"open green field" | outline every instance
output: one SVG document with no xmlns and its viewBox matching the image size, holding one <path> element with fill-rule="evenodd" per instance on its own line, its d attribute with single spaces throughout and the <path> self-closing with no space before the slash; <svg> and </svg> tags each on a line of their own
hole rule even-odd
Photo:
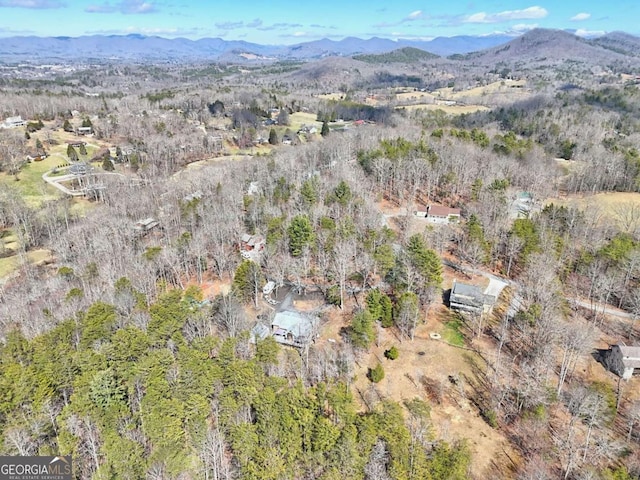
<svg viewBox="0 0 640 480">
<path fill-rule="evenodd" d="M 290 124 L 291 124 L 289 128 L 295 132 L 297 132 L 303 125 L 314 126 L 320 131 L 322 123 L 317 121 L 317 116 L 315 113 L 299 112 L 295 112 L 290 115 Z"/>
<path fill-rule="evenodd" d="M 57 190 L 47 184 L 42 179 L 42 175 L 49 170 L 57 166 L 65 163 L 65 159 L 58 155 L 52 155 L 41 162 L 32 162 L 25 165 L 17 176 L 18 181 L 13 175 L 9 175 L 5 173 L 0 173 L 0 185 L 6 185 L 17 189 L 28 204 L 34 206 L 38 205 L 44 201 L 54 199 L 58 197 Z"/>
</svg>

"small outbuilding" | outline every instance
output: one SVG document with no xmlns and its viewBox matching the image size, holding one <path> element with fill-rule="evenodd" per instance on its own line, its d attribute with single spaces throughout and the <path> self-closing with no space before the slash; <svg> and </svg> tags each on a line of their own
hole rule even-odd
<svg viewBox="0 0 640 480">
<path fill-rule="evenodd" d="M 268 337 L 270 333 L 269 327 L 261 323 L 257 323 L 250 331 L 250 342 L 254 344 Z"/>
<path fill-rule="evenodd" d="M 76 130 L 76 134 L 79 135 L 89 135 L 93 134 L 93 128 L 91 127 L 78 127 Z"/>
</svg>

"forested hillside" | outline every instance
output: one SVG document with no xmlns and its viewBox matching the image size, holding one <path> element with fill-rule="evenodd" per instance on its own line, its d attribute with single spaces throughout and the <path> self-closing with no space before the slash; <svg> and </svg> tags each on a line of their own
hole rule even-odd
<svg viewBox="0 0 640 480">
<path fill-rule="evenodd" d="M 323 370 L 310 386 L 300 373 L 305 367 L 295 351 L 283 351 L 270 337 L 252 346 L 247 333 L 226 340 L 210 334 L 215 325 L 201 312 L 190 311 L 186 297 L 179 290 L 168 291 L 147 307 L 144 295 L 134 289 L 125 277 L 116 283 L 116 295 L 136 297 L 135 311 L 149 313 L 145 329 L 130 323 L 125 313 L 113 306 L 99 302 L 92 304 L 86 311 L 29 340 L 16 331 L 7 336 L 2 349 L 1 410 L 5 448 L 21 455 L 71 453 L 74 457 L 77 478 L 174 478 L 178 477 L 270 479 L 289 478 L 360 478 L 387 470 L 395 478 L 465 478 L 470 455 L 464 443 L 452 445 L 434 439 L 429 418 L 429 405 L 418 398 L 405 402 L 411 419 L 406 427 L 401 407 L 390 401 L 365 414 L 359 414 L 348 386 L 350 380 L 343 353 L 325 358 Z"/>
</svg>

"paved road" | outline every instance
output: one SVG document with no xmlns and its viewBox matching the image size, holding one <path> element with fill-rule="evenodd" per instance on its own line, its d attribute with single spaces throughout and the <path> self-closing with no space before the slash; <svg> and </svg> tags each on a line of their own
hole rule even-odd
<svg viewBox="0 0 640 480">
<path fill-rule="evenodd" d="M 72 190 L 62 184 L 61 182 L 69 181 L 77 177 L 71 174 L 53 177 L 48 176 L 54 171 L 52 169 L 51 171 L 45 172 L 42 176 L 43 180 L 54 187 L 58 189 L 64 193 L 71 196 L 84 196 L 84 190 Z"/>
<path fill-rule="evenodd" d="M 634 315 L 630 313 L 617 308 L 610 305 L 604 306 L 600 303 L 593 304 L 589 301 L 584 299 L 578 299 L 574 298 L 569 300 L 578 306 L 589 309 L 595 308 L 597 312 L 602 313 L 620 318 L 629 319 L 634 319 Z"/>
<path fill-rule="evenodd" d="M 84 196 L 86 192 L 84 188 L 79 190 L 74 190 L 70 189 L 61 183 L 78 178 L 78 176 L 71 174 L 66 174 L 53 177 L 49 176 L 55 171 L 51 170 L 46 172 L 42 175 L 42 179 L 49 184 L 66 194 L 72 196 Z M 92 172 L 91 175 L 108 175 L 117 176 L 122 178 L 126 178 L 126 176 L 122 174 L 113 172 Z M 56 169 L 56 171 L 68 170 L 72 166 L 67 166 Z"/>
<path fill-rule="evenodd" d="M 486 295 L 491 295 L 497 299 L 504 288 L 510 284 L 505 280 L 490 274 L 483 274 L 489 278 L 489 284 L 486 289 L 484 293 Z"/>
</svg>

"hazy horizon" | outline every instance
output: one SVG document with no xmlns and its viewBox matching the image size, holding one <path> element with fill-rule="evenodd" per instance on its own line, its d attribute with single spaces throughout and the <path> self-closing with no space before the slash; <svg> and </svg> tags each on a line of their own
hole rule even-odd
<svg viewBox="0 0 640 480">
<path fill-rule="evenodd" d="M 618 30 L 637 35 L 640 29 L 635 21 L 640 11 L 636 1 L 622 0 L 613 2 L 615 7 L 593 0 L 564 2 L 561 6 L 549 1 L 532 3 L 519 1 L 505 1 L 450 2 L 446 4 L 430 5 L 425 1 L 400 0 L 389 5 L 374 1 L 369 3 L 328 0 L 320 4 L 301 3 L 297 4 L 276 0 L 265 6 L 255 1 L 238 3 L 228 2 L 217 6 L 208 2 L 170 3 L 163 0 L 125 0 L 117 1 L 69 0 L 0 0 L 0 37 L 19 36 L 63 36 L 76 37 L 95 34 L 112 35 L 136 34 L 169 38 L 187 38 L 193 40 L 218 37 L 227 40 L 243 40 L 254 43 L 284 45 L 327 38 L 338 41 L 347 37 L 417 40 L 430 40 L 437 37 L 507 35 L 516 36 L 536 28 L 550 28 L 571 31 L 580 36 L 595 36 Z"/>
</svg>

